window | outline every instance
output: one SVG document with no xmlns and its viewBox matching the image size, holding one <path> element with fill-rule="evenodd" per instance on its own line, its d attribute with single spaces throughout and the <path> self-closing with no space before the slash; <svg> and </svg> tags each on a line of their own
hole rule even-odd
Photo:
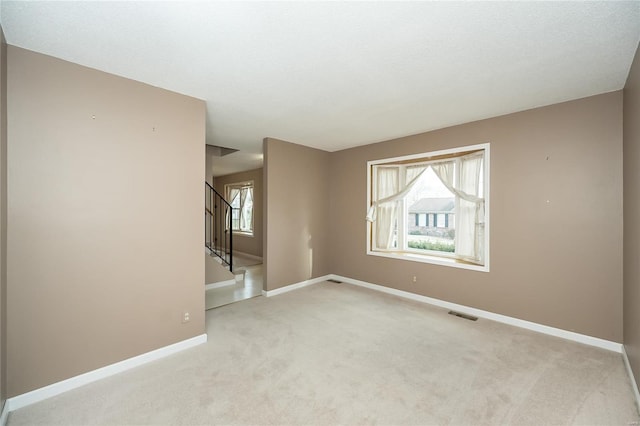
<svg viewBox="0 0 640 426">
<path fill-rule="evenodd" d="M 232 229 L 239 232 L 253 235 L 253 182 L 248 182 L 229 184 L 225 185 L 225 191 L 227 199 L 232 209 Z"/>
<path fill-rule="evenodd" d="M 368 162 L 368 177 L 367 254 L 488 271 L 489 235 L 489 143 L 472 146 Z"/>
</svg>

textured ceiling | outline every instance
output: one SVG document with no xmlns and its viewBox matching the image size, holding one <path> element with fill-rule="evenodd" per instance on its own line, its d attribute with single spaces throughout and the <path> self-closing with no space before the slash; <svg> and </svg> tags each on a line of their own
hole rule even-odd
<svg viewBox="0 0 640 426">
<path fill-rule="evenodd" d="M 625 82 L 640 36 L 640 2 L 266 2 L 23 2 L 1 1 L 0 16 L 7 43 L 206 100 L 207 106 L 207 143 L 241 150 L 219 159 L 217 174 L 261 166 L 262 138 L 269 136 L 332 151 L 620 89 Z"/>
</svg>

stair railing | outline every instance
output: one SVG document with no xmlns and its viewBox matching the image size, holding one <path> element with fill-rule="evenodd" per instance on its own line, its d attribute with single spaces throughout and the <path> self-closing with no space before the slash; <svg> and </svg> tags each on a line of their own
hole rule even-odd
<svg viewBox="0 0 640 426">
<path fill-rule="evenodd" d="M 218 257 L 223 265 L 233 272 L 233 251 L 232 206 L 207 182 L 205 182 L 205 245 L 214 256 Z"/>
</svg>

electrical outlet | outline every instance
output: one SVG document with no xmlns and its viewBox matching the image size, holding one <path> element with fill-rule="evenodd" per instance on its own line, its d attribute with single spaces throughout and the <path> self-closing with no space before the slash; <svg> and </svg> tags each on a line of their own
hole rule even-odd
<svg viewBox="0 0 640 426">
<path fill-rule="evenodd" d="M 412 278 L 413 283 L 416 283 L 417 281 L 417 276 L 413 276 L 413 280 Z"/>
<path fill-rule="evenodd" d="M 183 315 L 182 323 L 188 323 L 190 320 L 190 316 L 189 312 L 184 312 Z"/>
</svg>

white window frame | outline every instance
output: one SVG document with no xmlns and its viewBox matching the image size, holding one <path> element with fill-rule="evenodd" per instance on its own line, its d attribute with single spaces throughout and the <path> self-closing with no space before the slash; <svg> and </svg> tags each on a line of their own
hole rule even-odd
<svg viewBox="0 0 640 426">
<path fill-rule="evenodd" d="M 414 164 L 429 163 L 428 158 L 432 158 L 478 150 L 484 150 L 483 176 L 484 182 L 484 202 L 485 206 L 484 219 L 484 265 L 471 263 L 457 258 L 453 254 L 432 252 L 428 254 L 410 249 L 387 251 L 372 248 L 372 233 L 373 223 L 366 221 L 366 254 L 374 256 L 446 266 L 484 272 L 490 272 L 490 147 L 490 143 L 486 143 L 404 156 L 367 161 L 367 200 L 366 211 L 368 211 L 372 203 L 373 195 L 376 191 L 376 183 L 373 178 L 373 166 L 422 159 L 428 159 Z M 402 218 L 398 224 L 398 238 L 405 229 L 409 214 L 399 214 L 397 218 Z M 458 219 L 458 201 L 459 197 L 456 197 L 456 222 Z M 405 206 L 404 213 L 408 212 Z M 400 240 L 398 245 L 400 249 Z"/>
<path fill-rule="evenodd" d="M 255 201 L 255 190 L 254 181 L 253 180 L 249 181 L 245 181 L 227 184 L 224 185 L 225 193 L 225 198 L 230 204 L 232 201 L 230 198 L 231 188 L 239 189 L 249 187 L 252 189 L 252 201 Z M 250 237 L 254 237 L 255 223 L 255 206 L 252 205 L 251 220 L 251 231 L 242 230 L 238 229 L 233 229 L 234 235 L 240 235 Z M 240 212 L 242 211 L 243 207 L 241 204 L 240 208 Z M 231 223 L 233 224 L 233 218 Z"/>
</svg>

